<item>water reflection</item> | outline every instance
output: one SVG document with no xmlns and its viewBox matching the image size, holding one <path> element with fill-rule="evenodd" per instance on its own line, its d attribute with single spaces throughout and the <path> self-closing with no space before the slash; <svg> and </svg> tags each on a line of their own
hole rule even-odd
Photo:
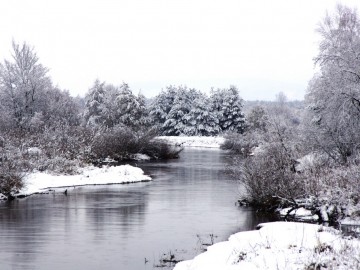
<svg viewBox="0 0 360 270">
<path fill-rule="evenodd" d="M 153 182 L 124 185 L 85 187 L 68 190 L 68 197 L 60 193 L 34 196 L 21 200 L 0 204 L 0 253 L 1 269 L 105 269 L 152 269 L 163 253 L 182 250 L 181 255 L 184 259 L 191 258 L 199 252 L 197 235 L 206 235 L 213 234 L 217 236 L 216 241 L 226 240 L 229 235 L 235 232 L 254 228 L 257 224 L 269 220 L 266 216 L 254 214 L 252 210 L 238 208 L 235 203 L 239 193 L 236 183 L 229 179 L 222 171 L 226 158 L 229 158 L 225 152 L 215 150 L 189 150 L 182 153 L 181 159 L 164 162 L 149 162 L 136 164 L 154 177 Z M 146 265 L 145 258 L 149 261 Z"/>
</svg>

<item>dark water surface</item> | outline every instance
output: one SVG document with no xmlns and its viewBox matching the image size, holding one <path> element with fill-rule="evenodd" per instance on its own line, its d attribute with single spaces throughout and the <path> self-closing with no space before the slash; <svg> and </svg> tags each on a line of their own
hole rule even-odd
<svg viewBox="0 0 360 270">
<path fill-rule="evenodd" d="M 229 179 L 222 171 L 228 154 L 219 150 L 194 150 L 184 150 L 180 159 L 163 162 L 139 163 L 146 173 L 152 175 L 154 182 L 123 185 L 84 187 L 68 190 L 68 197 L 61 193 L 45 195 L 35 195 L 24 199 L 0 203 L 0 269 L 38 269 L 42 270 L 73 269 L 81 270 L 100 269 L 117 269 L 130 270 L 153 269 L 164 253 L 173 252 L 177 258 L 189 259 L 200 252 L 200 242 L 210 242 L 209 234 L 214 234 L 216 242 L 226 240 L 230 234 L 240 231 L 252 229 L 260 222 L 267 221 L 267 218 L 235 205 L 239 192 L 237 183 Z M 145 265 L 145 257 L 148 261 Z"/>
</svg>

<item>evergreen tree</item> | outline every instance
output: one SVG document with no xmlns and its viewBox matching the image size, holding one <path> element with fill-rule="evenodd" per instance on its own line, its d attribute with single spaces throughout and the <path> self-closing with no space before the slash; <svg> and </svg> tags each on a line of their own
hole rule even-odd
<svg viewBox="0 0 360 270">
<path fill-rule="evenodd" d="M 165 89 L 167 90 L 162 90 L 160 94 L 156 96 L 154 100 L 151 103 L 149 107 L 150 115 L 153 119 L 154 123 L 158 125 L 161 133 L 164 132 L 162 126 L 168 118 L 168 114 L 170 111 L 174 103 L 175 98 L 177 94 L 177 89 L 173 86 L 169 86 Z"/>
<path fill-rule="evenodd" d="M 231 131 L 241 133 L 245 130 L 245 117 L 242 111 L 243 104 L 243 100 L 240 98 L 239 93 L 236 87 L 232 86 L 227 89 L 219 89 L 215 91 L 213 90 L 211 94 L 212 107 L 213 111 L 217 116 L 219 120 L 219 124 L 222 131 Z"/>
<path fill-rule="evenodd" d="M 132 128 L 134 130 L 139 130 L 142 126 L 147 125 L 147 111 L 145 101 L 145 97 L 141 94 L 137 97 L 134 95 L 128 85 L 125 83 L 120 86 L 119 94 L 116 99 L 119 119 L 119 124 L 128 127 Z"/>
<path fill-rule="evenodd" d="M 216 116 L 211 110 L 211 106 L 210 101 L 203 93 L 199 97 L 194 100 L 192 107 L 189 113 L 184 117 L 187 121 L 187 125 L 183 133 L 190 136 L 213 136 L 219 133 L 220 131 L 219 121 Z"/>
<path fill-rule="evenodd" d="M 94 83 L 93 87 L 89 89 L 88 93 L 86 95 L 86 100 L 84 116 L 84 124 L 87 126 L 91 126 L 93 127 L 100 126 L 104 125 L 105 121 L 104 114 L 103 115 L 104 110 L 105 90 L 104 91 L 105 82 L 101 82 L 97 79 Z"/>
<path fill-rule="evenodd" d="M 191 102 L 189 93 L 187 88 L 180 86 L 177 90 L 173 105 L 167 115 L 167 118 L 162 127 L 164 131 L 165 135 L 181 135 L 186 127 L 187 123 L 185 116 L 188 114 L 191 108 Z"/>
</svg>

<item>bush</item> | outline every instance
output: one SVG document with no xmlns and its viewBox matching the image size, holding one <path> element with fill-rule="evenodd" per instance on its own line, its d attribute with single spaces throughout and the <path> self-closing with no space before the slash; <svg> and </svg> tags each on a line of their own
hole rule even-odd
<svg viewBox="0 0 360 270">
<path fill-rule="evenodd" d="M 327 165 L 319 167 L 316 170 L 312 169 L 306 172 L 307 188 L 307 195 L 311 198 L 311 202 L 308 207 L 313 209 L 319 214 L 320 218 L 324 220 L 328 219 L 330 222 L 335 223 L 339 220 L 345 217 L 349 217 L 356 220 L 360 220 L 360 188 L 359 184 L 360 174 L 360 164 L 352 164 L 347 166 L 329 167 Z"/>
<path fill-rule="evenodd" d="M 225 139 L 224 143 L 219 147 L 223 150 L 229 150 L 233 153 L 237 155 L 239 155 L 245 158 L 251 155 L 256 147 L 258 147 L 261 141 L 260 134 L 256 132 L 248 132 L 243 134 L 235 133 L 229 133 L 224 136 L 226 138 Z"/>
<path fill-rule="evenodd" d="M 12 198 L 14 194 L 15 194 L 24 186 L 23 179 L 26 174 L 30 169 L 30 164 L 25 160 L 21 154 L 17 149 L 13 148 L 7 149 L 9 148 L 2 147 L 0 151 L 0 156 L 1 154 L 0 161 L 0 193 L 4 195 L 8 198 Z"/>
<path fill-rule="evenodd" d="M 145 144 L 141 152 L 155 159 L 171 159 L 178 158 L 180 152 L 184 149 L 180 148 L 174 147 L 167 143 L 166 141 L 158 139 L 148 140 L 148 142 L 146 146 Z"/>
<path fill-rule="evenodd" d="M 94 139 L 91 150 L 90 155 L 93 161 L 98 160 L 100 161 L 106 158 L 111 158 L 117 161 L 120 161 L 126 159 L 130 159 L 131 155 L 139 152 L 140 148 L 138 140 L 134 134 L 130 130 L 126 129 L 115 128 L 107 131 L 101 134 L 98 134 Z"/>
<path fill-rule="evenodd" d="M 121 127 L 117 127 L 97 135 L 94 139 L 92 147 L 89 156 L 90 161 L 94 163 L 103 162 L 107 157 L 116 161 L 131 160 L 134 154 L 145 154 L 154 159 L 162 159 L 177 158 L 181 149 L 175 149 L 170 146 L 164 141 L 154 139 L 155 136 L 153 130 L 146 133 L 138 134 L 129 129 Z"/>
<path fill-rule="evenodd" d="M 262 208 L 271 209 L 290 204 L 295 203 L 295 199 L 304 194 L 304 186 L 302 177 L 296 173 L 294 160 L 288 154 L 282 146 L 275 144 L 261 146 L 254 155 L 244 159 L 241 157 L 234 158 L 234 164 L 229 166 L 230 172 L 235 179 L 239 179 L 245 190 L 245 194 L 243 194 L 243 199 L 247 201 L 252 205 Z"/>
</svg>

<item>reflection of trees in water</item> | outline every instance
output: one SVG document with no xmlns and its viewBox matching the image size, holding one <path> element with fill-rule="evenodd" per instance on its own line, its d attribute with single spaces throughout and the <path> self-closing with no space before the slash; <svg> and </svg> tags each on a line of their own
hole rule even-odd
<svg viewBox="0 0 360 270">
<path fill-rule="evenodd" d="M 192 249 L 196 244 L 195 233 L 205 234 L 214 233 L 224 240 L 235 230 L 253 229 L 257 224 L 270 219 L 251 211 L 240 209 L 235 206 L 237 187 L 236 183 L 228 181 L 228 176 L 223 174 L 224 159 L 228 156 L 226 152 L 214 151 L 185 150 L 186 155 L 179 159 L 162 162 L 137 163 L 145 172 L 154 176 L 154 182 L 115 186 L 80 187 L 75 189 L 68 189 L 68 197 L 62 194 L 34 196 L 21 200 L 12 202 L 8 205 L 0 203 L 0 267 L 19 269 L 53 269 L 54 264 L 59 265 L 62 270 L 68 261 L 72 263 L 70 269 L 80 265 L 85 269 L 94 268 L 92 257 L 102 258 L 105 269 L 115 269 L 116 265 L 125 269 L 141 269 L 144 265 L 144 257 L 150 258 L 173 247 L 173 243 L 181 243 L 179 248 Z M 151 268 L 152 264 L 145 265 Z"/>
<path fill-rule="evenodd" d="M 42 261 L 40 257 L 48 255 L 55 256 L 61 254 L 52 254 L 57 250 L 57 246 L 61 247 L 66 243 L 81 247 L 85 241 L 95 237 L 95 240 L 101 240 L 101 236 L 109 235 L 109 231 L 120 230 L 122 237 L 127 235 L 127 231 L 133 229 L 133 225 L 143 224 L 146 207 L 147 197 L 145 193 L 140 191 L 123 190 L 107 188 L 109 189 L 99 191 L 95 189 L 83 193 L 76 190 L 69 190 L 67 197 L 61 193 L 29 197 L 24 199 L 5 202 L 0 205 L 0 236 L 1 240 L 0 251 L 0 260 L 3 265 L 16 269 L 36 269 L 36 262 Z"/>
<path fill-rule="evenodd" d="M 108 192 L 110 193 L 96 192 L 85 196 L 86 204 L 86 224 L 93 233 L 96 240 L 101 240 L 104 235 L 103 231 L 121 230 L 121 235 L 126 237 L 127 231 L 131 231 L 135 227 L 143 224 L 147 207 L 147 203 L 148 197 L 146 193 L 140 190 L 126 190 L 126 192 L 122 191 Z"/>
<path fill-rule="evenodd" d="M 46 243 L 48 239 L 48 235 L 51 234 L 51 228 L 49 218 L 52 214 L 50 213 L 53 209 L 48 202 L 51 201 L 61 201 L 58 203 L 65 203 L 64 196 L 60 196 L 52 197 L 52 195 L 44 196 L 36 196 L 4 203 L 0 210 L 0 236 L 1 240 L 0 251 L 0 260 L 4 265 L 5 261 L 11 264 L 14 269 L 32 269 L 31 265 L 35 260 L 34 256 L 39 253 L 39 251 Z"/>
</svg>

